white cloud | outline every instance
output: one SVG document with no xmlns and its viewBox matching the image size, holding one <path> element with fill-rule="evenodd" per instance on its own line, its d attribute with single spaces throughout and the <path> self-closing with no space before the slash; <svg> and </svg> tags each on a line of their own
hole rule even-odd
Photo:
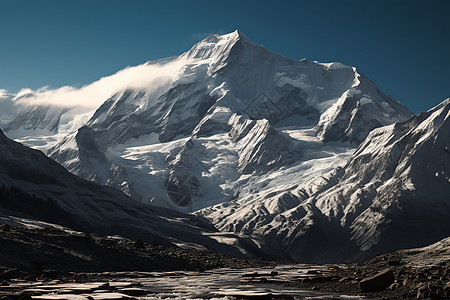
<svg viewBox="0 0 450 300">
<path fill-rule="evenodd" d="M 0 89 L 0 98 L 7 98 L 8 94 L 8 91 L 5 89 Z"/>
<path fill-rule="evenodd" d="M 44 87 L 34 91 L 30 89 L 26 88 L 18 92 L 14 99 L 28 105 L 52 105 L 70 107 L 83 107 L 96 108 L 116 92 L 127 88 L 144 89 L 154 89 L 164 84 L 171 82 L 178 77 L 186 62 L 178 59 L 166 62 L 158 62 L 145 64 L 132 67 L 128 67 L 110 76 L 104 77 L 90 84 L 80 88 L 76 88 L 69 86 L 65 86 L 55 89 L 51 89 Z"/>
</svg>

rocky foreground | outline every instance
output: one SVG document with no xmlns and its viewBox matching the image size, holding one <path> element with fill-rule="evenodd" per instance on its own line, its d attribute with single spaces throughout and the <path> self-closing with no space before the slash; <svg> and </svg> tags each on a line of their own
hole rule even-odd
<svg viewBox="0 0 450 300">
<path fill-rule="evenodd" d="M 357 298 L 394 299 L 450 299 L 450 237 L 425 248 L 405 250 L 379 256 L 360 264 L 307 265 L 267 262 L 227 256 L 211 252 L 162 247 L 117 237 L 102 237 L 60 228 L 45 228 L 19 227 L 2 224 L 0 231 L 0 299 L 155 299 L 175 296 L 179 298 L 268 299 L 302 299 L 306 297 L 334 299 L 352 295 Z"/>
<path fill-rule="evenodd" d="M 424 248 L 402 250 L 378 256 L 361 264 L 333 265 L 330 273 L 325 276 L 318 274 L 314 277 L 301 280 L 296 286 L 311 289 L 327 291 L 362 293 L 384 299 L 450 299 L 450 237 Z"/>
</svg>

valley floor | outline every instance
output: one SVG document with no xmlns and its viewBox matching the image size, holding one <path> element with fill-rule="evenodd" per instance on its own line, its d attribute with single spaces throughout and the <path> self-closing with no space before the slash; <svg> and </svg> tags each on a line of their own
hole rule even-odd
<svg viewBox="0 0 450 300">
<path fill-rule="evenodd" d="M 211 252 L 202 252 L 157 246 L 118 237 L 101 237 L 60 228 L 47 228 L 28 226 L 17 227 L 4 224 L 0 227 L 0 299 L 223 299 L 388 299 L 415 298 L 448 299 L 450 295 L 450 238 L 428 247 L 409 250 L 403 250 L 379 256 L 362 264 L 314 265 L 278 263 L 231 257 Z"/>
</svg>

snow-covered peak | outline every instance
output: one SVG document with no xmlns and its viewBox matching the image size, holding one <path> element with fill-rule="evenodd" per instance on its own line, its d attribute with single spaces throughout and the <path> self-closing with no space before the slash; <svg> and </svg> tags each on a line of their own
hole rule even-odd
<svg viewBox="0 0 450 300">
<path fill-rule="evenodd" d="M 449 105 L 450 103 L 450 98 L 448 98 L 446 99 L 434 107 L 427 111 L 430 112 L 434 112 L 440 110 L 445 107 Z"/>
<path fill-rule="evenodd" d="M 198 43 L 193 46 L 190 50 L 184 53 L 181 57 L 188 59 L 212 59 L 219 60 L 224 57 L 228 56 L 230 52 L 232 47 L 239 41 L 243 42 L 241 43 L 253 44 L 250 39 L 237 30 L 227 34 L 221 35 L 215 34 L 207 37 Z"/>
<path fill-rule="evenodd" d="M 339 63 L 321 63 L 304 60 L 296 61 L 275 53 L 255 44 L 243 34 L 237 30 L 229 34 L 209 36 L 193 46 L 190 50 L 179 56 L 147 63 L 120 71 L 83 88 L 83 93 L 79 94 L 81 98 L 89 98 L 91 94 L 97 94 L 105 101 L 97 109 L 88 124 L 96 129 L 111 129 L 122 137 L 115 136 L 110 138 L 122 143 L 127 139 L 154 133 L 160 135 L 160 140 L 168 141 L 179 135 L 188 136 L 204 118 L 210 118 L 208 111 L 213 112 L 218 107 L 223 107 L 234 113 L 248 116 L 252 119 L 267 119 L 272 124 L 292 115 L 299 114 L 315 122 L 317 135 L 324 141 L 343 141 L 361 142 L 372 128 L 389 124 L 409 117 L 410 112 L 400 104 L 382 93 L 368 80 L 353 68 Z M 33 127 L 25 124 L 28 114 L 15 122 L 14 128 L 26 127 L 39 128 L 43 126 L 40 120 L 46 118 L 46 114 L 41 113 L 34 116 Z M 378 111 L 376 121 L 370 112 Z M 179 124 L 183 124 L 182 132 L 173 132 L 180 129 Z M 24 90 L 22 97 L 28 97 Z M 97 88 L 103 92 L 97 93 Z"/>
</svg>

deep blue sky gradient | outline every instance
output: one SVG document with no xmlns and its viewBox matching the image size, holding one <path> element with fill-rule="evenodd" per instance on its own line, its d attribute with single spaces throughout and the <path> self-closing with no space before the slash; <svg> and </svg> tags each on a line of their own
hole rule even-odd
<svg viewBox="0 0 450 300">
<path fill-rule="evenodd" d="M 126 1 L 108 0 L 61 0 L 47 1 L 0 0 L 0 88 L 15 92 L 26 87 L 34 89 L 44 86 L 54 88 L 66 85 L 80 87 L 104 76 L 112 74 L 128 65 L 137 65 L 146 61 L 181 54 L 202 38 L 211 33 L 226 33 L 238 29 L 255 42 L 263 45 L 270 50 L 294 59 L 317 60 L 323 62 L 337 61 L 356 67 L 376 83 L 382 91 L 395 97 L 416 113 L 430 108 L 450 96 L 450 1 L 401 1 L 397 0 L 383 1 L 318 0 L 302 1 L 156 1 L 130 0 Z"/>
</svg>

